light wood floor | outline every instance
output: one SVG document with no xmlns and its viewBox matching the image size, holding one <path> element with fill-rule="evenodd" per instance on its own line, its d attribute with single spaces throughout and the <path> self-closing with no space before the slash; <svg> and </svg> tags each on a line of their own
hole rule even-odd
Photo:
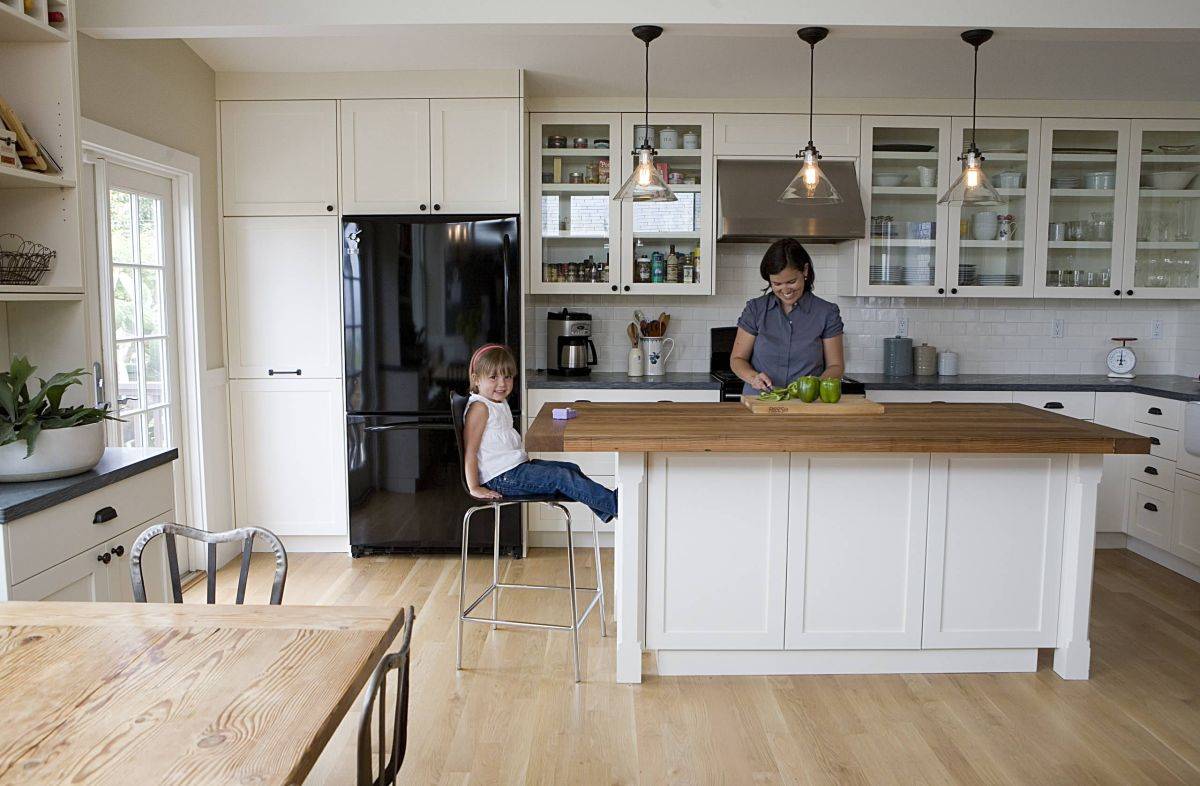
<svg viewBox="0 0 1200 786">
<path fill-rule="evenodd" d="M 339 555 L 292 554 L 285 599 L 288 604 L 379 604 L 416 606 L 409 755 L 401 775 L 411 784 L 524 783 L 548 784 L 937 783 L 1200 783 L 1200 586 L 1126 551 L 1098 552 L 1092 622 L 1093 678 L 1086 682 L 1065 682 L 1050 670 L 1048 651 L 1037 674 L 692 678 L 650 678 L 638 687 L 612 682 L 614 647 L 591 619 L 584 637 L 586 682 L 576 687 L 571 678 L 569 639 L 563 634 L 468 626 L 463 673 L 454 669 L 458 561 L 449 556 L 351 558 Z M 338 730 L 308 781 L 311 785 L 352 783 L 357 710 Z M 566 576 L 563 551 L 542 549 L 508 567 L 507 580 L 557 584 Z M 566 598 L 513 592 L 501 612 L 548 621 L 567 616 Z M 255 564 L 256 588 L 265 599 L 269 568 L 264 559 Z M 470 571 L 478 594 L 488 571 L 480 558 Z M 579 550 L 582 578 L 591 576 L 591 551 Z M 611 587 L 611 568 L 606 551 L 607 584 Z"/>
</svg>

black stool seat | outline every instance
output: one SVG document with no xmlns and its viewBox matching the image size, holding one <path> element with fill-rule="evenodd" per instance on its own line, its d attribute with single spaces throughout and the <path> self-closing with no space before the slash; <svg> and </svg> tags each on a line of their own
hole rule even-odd
<svg viewBox="0 0 1200 786">
<path fill-rule="evenodd" d="M 505 496 L 499 499 L 486 499 L 474 497 L 472 498 L 483 504 L 493 503 L 502 504 L 525 503 L 557 503 L 574 502 L 570 498 L 557 494 L 551 494 L 549 495 L 513 495 Z"/>
</svg>

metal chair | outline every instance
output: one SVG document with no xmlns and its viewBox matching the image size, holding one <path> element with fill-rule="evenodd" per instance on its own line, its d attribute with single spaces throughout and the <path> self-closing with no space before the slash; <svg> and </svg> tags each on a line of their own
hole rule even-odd
<svg viewBox="0 0 1200 786">
<path fill-rule="evenodd" d="M 505 497 L 497 500 L 480 500 L 481 504 L 469 508 L 464 515 L 463 525 L 456 662 L 458 670 L 462 668 L 463 622 L 471 622 L 519 628 L 570 631 L 572 635 L 575 681 L 580 682 L 579 630 L 595 606 L 599 603 L 601 635 L 606 637 L 604 595 L 596 519 L 592 515 L 592 527 L 596 587 L 577 587 L 571 514 L 564 504 L 568 498 L 556 494 Z M 568 586 L 501 583 L 499 577 L 500 510 L 503 506 L 524 503 L 544 504 L 561 511 L 566 522 L 567 546 Z M 569 590 L 572 618 L 571 624 L 552 624 L 500 619 L 497 614 L 499 589 Z M 493 566 L 492 584 L 470 604 L 466 604 L 467 549 L 470 520 L 477 511 L 492 509 L 494 516 Z M 451 413 L 457 442 L 460 465 L 460 475 L 464 488 L 470 493 L 466 478 L 464 424 L 469 397 L 451 393 Z M 490 595 L 492 602 L 491 618 L 471 617 L 470 613 Z M 578 611 L 577 590 L 595 593 L 581 616 Z"/>
<path fill-rule="evenodd" d="M 260 537 L 269 544 L 275 556 L 275 572 L 270 599 L 270 605 L 281 605 L 287 571 L 287 554 L 282 542 L 272 531 L 258 527 L 247 527 L 213 533 L 170 522 L 164 522 L 148 528 L 136 540 L 130 553 L 130 567 L 134 600 L 143 603 L 147 601 L 141 566 L 142 553 L 148 543 L 157 536 L 164 535 L 173 599 L 175 603 L 183 603 L 182 592 L 175 537 L 180 537 L 206 543 L 207 603 L 214 604 L 216 600 L 217 544 L 242 540 L 243 544 L 236 603 L 243 604 L 244 600 L 251 554 L 255 537 Z"/>
<path fill-rule="evenodd" d="M 406 753 L 409 689 L 410 641 L 415 617 L 414 608 L 410 605 L 406 611 L 400 649 L 384 655 L 372 674 L 366 690 L 359 726 L 357 752 L 357 786 L 388 786 L 395 783 Z M 391 746 L 387 746 L 387 675 L 394 671 L 399 673 L 392 715 Z M 377 753 L 378 776 L 372 770 L 372 711 L 377 706 Z"/>
</svg>

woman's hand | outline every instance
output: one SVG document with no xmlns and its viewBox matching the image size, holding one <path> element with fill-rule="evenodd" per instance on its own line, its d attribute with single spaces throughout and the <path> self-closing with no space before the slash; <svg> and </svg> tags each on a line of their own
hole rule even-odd
<svg viewBox="0 0 1200 786">
<path fill-rule="evenodd" d="M 773 389 L 773 384 L 768 375 L 762 372 L 758 372 L 747 381 L 755 390 L 765 391 Z"/>
<path fill-rule="evenodd" d="M 482 486 L 470 486 L 470 492 L 473 497 L 480 499 L 502 499 L 503 497 L 500 493 Z"/>
</svg>

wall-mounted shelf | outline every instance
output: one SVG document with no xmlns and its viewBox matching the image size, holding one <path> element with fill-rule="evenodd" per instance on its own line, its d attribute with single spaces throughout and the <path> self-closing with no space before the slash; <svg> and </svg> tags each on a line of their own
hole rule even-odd
<svg viewBox="0 0 1200 786">
<path fill-rule="evenodd" d="M 72 188 L 76 186 L 76 181 L 58 174 L 52 175 L 30 170 L 0 166 L 0 188 L 4 189 L 13 188 Z"/>
<path fill-rule="evenodd" d="M 19 301 L 81 301 L 84 297 L 84 291 L 82 287 L 53 287 L 0 285 L 0 301 L 14 302 Z"/>
<path fill-rule="evenodd" d="M 52 42 L 67 43 L 70 39 L 68 34 L 51 26 L 44 22 L 0 1 L 0 43 L 39 43 Z"/>
</svg>

